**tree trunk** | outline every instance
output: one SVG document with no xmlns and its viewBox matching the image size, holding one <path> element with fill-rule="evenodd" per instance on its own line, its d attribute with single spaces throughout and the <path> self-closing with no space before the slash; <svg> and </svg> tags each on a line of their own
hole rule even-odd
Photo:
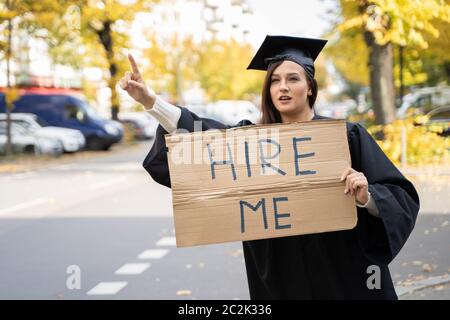
<svg viewBox="0 0 450 320">
<path fill-rule="evenodd" d="M 116 90 L 117 66 L 114 59 L 113 45 L 113 41 L 111 31 L 111 21 L 106 21 L 103 25 L 103 29 L 97 32 L 99 38 L 105 50 L 106 55 L 109 67 L 110 74 L 110 78 L 108 82 L 108 85 L 111 91 L 111 116 L 113 120 L 118 120 L 119 108 L 119 101 L 118 96 Z"/>
<path fill-rule="evenodd" d="M 395 119 L 395 92 L 393 76 L 393 55 L 392 44 L 379 45 L 376 43 L 372 33 L 366 31 L 364 34 L 365 42 L 369 49 L 369 61 L 370 83 L 371 96 L 377 124 L 387 124 L 393 122 Z"/>
</svg>

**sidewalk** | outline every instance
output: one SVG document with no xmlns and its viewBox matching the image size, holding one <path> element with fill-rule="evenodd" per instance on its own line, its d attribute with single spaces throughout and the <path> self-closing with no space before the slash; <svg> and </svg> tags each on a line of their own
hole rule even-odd
<svg viewBox="0 0 450 320">
<path fill-rule="evenodd" d="M 427 254 L 420 254 L 421 260 L 428 261 L 432 257 L 431 253 L 440 248 L 440 253 L 448 257 L 450 254 L 450 250 L 444 249 L 450 242 L 437 244 L 438 238 L 434 238 L 437 234 L 434 232 L 443 232 L 445 235 L 438 240 L 450 241 L 450 234 L 448 230 L 448 220 L 450 220 L 450 164 L 446 165 L 430 165 L 415 167 L 410 166 L 399 169 L 414 185 L 419 195 L 420 201 L 420 206 L 419 219 L 424 216 L 435 217 L 436 221 L 438 227 L 428 227 L 424 230 L 416 228 L 415 232 L 419 232 L 423 234 L 418 247 L 408 248 L 410 250 L 415 250 L 418 255 L 423 250 L 427 250 Z M 450 277 L 447 272 L 441 275 L 425 276 L 428 271 L 434 269 L 433 265 L 430 261 L 430 270 L 426 268 L 422 268 L 424 272 L 411 280 L 404 281 L 395 287 L 400 300 L 450 300 Z M 414 239 L 409 239 L 406 247 L 414 243 Z M 444 222 L 438 223 L 437 217 L 443 217 Z M 449 264 L 443 269 L 450 270 Z M 412 238 L 419 236 L 413 233 Z"/>
<path fill-rule="evenodd" d="M 108 156 L 115 154 L 125 153 L 135 148 L 139 148 L 141 143 L 140 141 L 135 143 L 122 143 L 113 145 L 108 151 L 102 151 L 86 150 L 65 154 L 58 156 L 50 156 L 42 155 L 44 156 L 24 155 L 0 156 L 0 174 L 22 173 L 27 171 L 41 169 L 51 166 L 64 164 L 66 163 L 84 159 L 99 158 Z M 150 144 L 152 140 L 141 142 Z"/>
<path fill-rule="evenodd" d="M 412 166 L 398 167 L 403 174 L 407 176 L 421 177 L 430 176 L 450 176 L 450 162 L 449 164 L 429 165 L 416 166 Z"/>
<path fill-rule="evenodd" d="M 397 291 L 400 300 L 450 300 L 450 278 L 446 278 L 449 279 L 445 282 L 441 282 L 435 285 L 428 284 L 424 284 L 421 286 L 417 285 L 415 289 L 410 291 L 402 292 Z"/>
<path fill-rule="evenodd" d="M 404 300 L 429 299 L 435 299 L 432 297 L 438 296 L 442 299 L 446 300 L 450 299 L 450 276 L 448 275 L 432 277 L 421 280 L 407 282 L 403 283 L 403 285 L 395 287 L 396 292 L 400 300 Z"/>
</svg>

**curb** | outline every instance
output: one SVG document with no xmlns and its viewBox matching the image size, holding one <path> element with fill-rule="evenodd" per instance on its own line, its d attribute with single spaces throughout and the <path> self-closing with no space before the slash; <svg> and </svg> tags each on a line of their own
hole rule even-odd
<svg viewBox="0 0 450 320">
<path fill-rule="evenodd" d="M 139 141 L 138 143 L 128 144 L 122 144 L 115 146 L 108 151 L 83 150 L 70 154 L 64 154 L 55 157 L 49 156 L 45 156 L 33 158 L 33 156 L 29 157 L 22 156 L 16 159 L 7 160 L 0 157 L 0 176 L 2 175 L 15 174 L 50 168 L 56 165 L 60 165 L 78 161 L 105 157 L 119 154 L 129 152 L 130 150 L 140 146 Z"/>
<path fill-rule="evenodd" d="M 419 280 L 415 282 L 410 285 L 404 286 L 395 286 L 395 290 L 399 298 L 415 292 L 421 290 L 431 287 L 443 284 L 450 282 L 450 278 L 448 275 L 447 275 L 432 277 L 423 280 Z"/>
</svg>

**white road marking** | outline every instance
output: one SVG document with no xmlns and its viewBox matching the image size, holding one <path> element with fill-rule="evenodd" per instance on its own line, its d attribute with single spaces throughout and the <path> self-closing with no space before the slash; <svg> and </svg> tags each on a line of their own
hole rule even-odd
<svg viewBox="0 0 450 320">
<path fill-rule="evenodd" d="M 92 190 L 101 189 L 107 187 L 111 185 L 116 184 L 125 180 L 126 178 L 126 176 L 121 176 L 109 180 L 100 182 L 89 186 L 89 189 Z"/>
<path fill-rule="evenodd" d="M 128 263 L 119 268 L 115 273 L 115 274 L 120 275 L 133 275 L 142 274 L 145 270 L 149 268 L 151 264 L 149 263 Z"/>
<path fill-rule="evenodd" d="M 89 291 L 88 290 L 87 295 L 115 295 L 127 285 L 127 282 L 101 282 L 98 284 L 93 288 Z"/>
<path fill-rule="evenodd" d="M 40 198 L 30 201 L 17 205 L 11 207 L 5 208 L 0 210 L 0 216 L 8 214 L 12 212 L 18 211 L 21 210 L 34 206 L 42 204 L 47 203 L 49 202 L 49 198 L 45 197 L 44 198 Z"/>
<path fill-rule="evenodd" d="M 146 250 L 141 253 L 138 257 L 140 259 L 160 259 L 165 256 L 168 252 L 168 250 L 166 249 L 149 249 L 151 250 Z"/>
<path fill-rule="evenodd" d="M 163 237 L 155 244 L 158 246 L 176 246 L 176 238 L 174 237 Z"/>
</svg>

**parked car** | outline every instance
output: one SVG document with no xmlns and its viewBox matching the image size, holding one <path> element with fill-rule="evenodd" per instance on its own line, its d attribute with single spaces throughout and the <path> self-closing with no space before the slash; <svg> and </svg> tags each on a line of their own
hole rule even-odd
<svg viewBox="0 0 450 320">
<path fill-rule="evenodd" d="M 430 87 L 418 89 L 404 96 L 402 104 L 397 111 L 397 118 L 404 118 L 411 115 L 424 115 L 433 110 L 442 106 L 450 104 L 450 86 L 442 86 L 440 87 Z"/>
<path fill-rule="evenodd" d="M 11 137 L 12 151 L 16 153 L 59 155 L 63 153 L 63 144 L 57 139 L 45 137 L 41 137 L 29 132 L 23 127 L 15 123 L 11 123 Z M 6 122 L 0 122 L 0 153 L 4 154 L 6 149 L 7 139 L 7 131 Z"/>
<path fill-rule="evenodd" d="M 124 126 L 128 126 L 132 132 L 134 138 L 138 140 L 144 140 L 154 138 L 155 134 L 158 123 L 155 119 L 146 112 L 130 112 L 126 113 L 122 112 L 119 115 L 119 120 Z"/>
<path fill-rule="evenodd" d="M 85 147 L 85 139 L 82 133 L 78 130 L 58 127 L 50 126 L 44 126 L 44 124 L 35 114 L 19 113 L 11 113 L 11 122 L 19 125 L 25 128 L 28 132 L 33 133 L 39 137 L 45 137 L 57 139 L 62 143 L 64 152 L 75 152 Z M 0 122 L 6 123 L 6 114 L 0 114 Z"/>
<path fill-rule="evenodd" d="M 234 125 L 240 121 L 245 119 L 249 120 L 254 123 L 256 123 L 259 121 L 261 114 L 260 110 L 255 106 L 252 102 L 244 100 L 220 100 L 215 103 L 208 105 L 208 115 L 212 117 L 213 119 L 217 119 L 225 124 L 230 125 Z"/>
<path fill-rule="evenodd" d="M 99 149 L 108 150 L 112 144 L 119 142 L 122 138 L 123 134 L 123 127 L 118 121 L 114 121 L 101 117 L 80 94 L 72 90 L 58 89 L 46 89 L 39 88 L 23 90 L 19 99 L 14 104 L 13 113 L 32 113 L 36 115 L 50 126 L 54 126 L 75 129 L 81 131 L 85 138 L 88 149 Z M 4 93 L 0 92 L 0 113 L 5 113 L 5 98 Z"/>
<path fill-rule="evenodd" d="M 198 116 L 204 118 L 208 118 L 209 114 L 208 113 L 208 107 L 207 105 L 199 104 L 192 104 L 190 105 L 186 105 L 185 107 Z"/>
<path fill-rule="evenodd" d="M 325 103 L 318 105 L 314 107 L 315 112 L 319 115 L 336 119 L 346 119 L 350 114 L 356 110 L 357 104 L 352 100 L 346 100 L 341 102 L 329 103 Z"/>
<path fill-rule="evenodd" d="M 424 123 L 422 123 L 422 125 L 431 126 L 435 126 L 436 125 L 442 127 L 443 131 L 439 134 L 442 136 L 446 137 L 450 136 L 450 105 L 440 107 L 433 110 L 428 113 L 425 118 L 426 119 Z"/>
</svg>

